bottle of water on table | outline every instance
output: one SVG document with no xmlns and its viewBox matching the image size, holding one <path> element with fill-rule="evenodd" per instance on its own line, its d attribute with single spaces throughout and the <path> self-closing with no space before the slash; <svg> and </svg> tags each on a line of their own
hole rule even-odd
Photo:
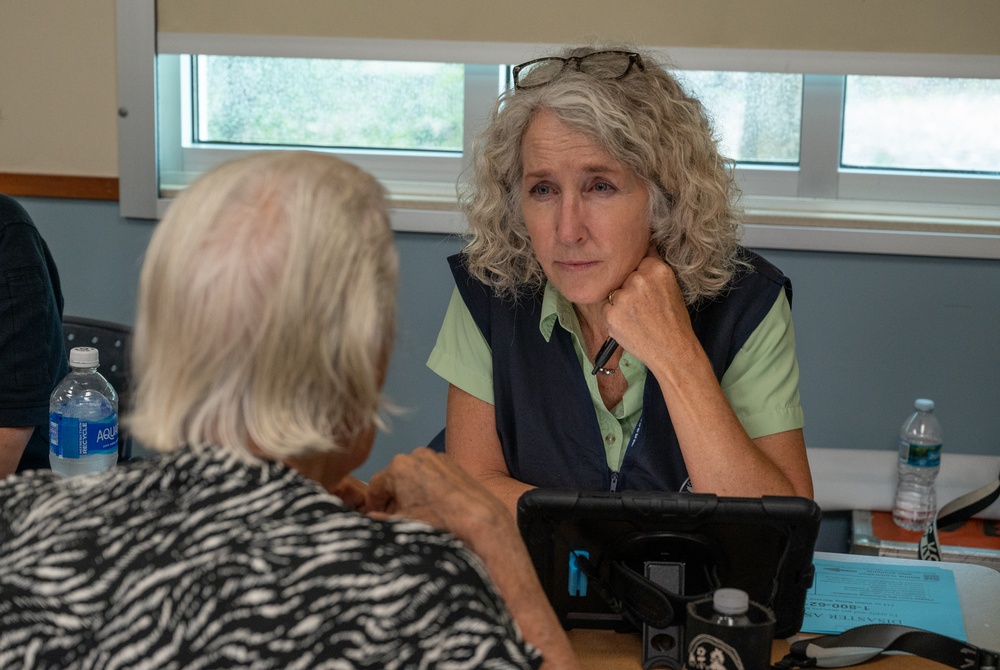
<svg viewBox="0 0 1000 670">
<path fill-rule="evenodd" d="M 749 596 L 745 591 L 733 588 L 718 588 L 713 595 L 713 623 L 724 626 L 733 627 L 750 625 L 750 619 L 748 615 L 749 607 Z"/>
<path fill-rule="evenodd" d="M 53 471 L 63 476 L 96 473 L 111 469 L 118 461 L 118 396 L 111 384 L 97 370 L 99 363 L 99 352 L 93 347 L 77 347 L 71 349 L 69 358 L 70 372 L 55 388 L 50 398 L 50 464 Z"/>
<path fill-rule="evenodd" d="M 937 502 L 934 481 L 939 471 L 942 442 L 942 427 L 933 412 L 935 407 L 933 400 L 917 399 L 914 406 L 915 411 L 901 427 L 898 456 L 898 481 L 892 519 L 897 525 L 906 529 L 922 531 L 931 523 L 937 512 Z"/>
</svg>

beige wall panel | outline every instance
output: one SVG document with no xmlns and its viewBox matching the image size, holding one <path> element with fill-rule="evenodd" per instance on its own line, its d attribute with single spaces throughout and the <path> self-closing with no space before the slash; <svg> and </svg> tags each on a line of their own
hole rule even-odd
<svg viewBox="0 0 1000 670">
<path fill-rule="evenodd" d="M 523 0 L 488 2 L 481 0 L 440 0 L 420 2 L 358 0 L 296 0 L 292 4 L 270 0 L 159 0 L 157 29 L 163 32 L 189 32 L 551 43 L 588 41 L 595 38 L 632 41 L 649 46 L 758 48 L 806 50 L 947 53 L 1000 55 L 1000 3 L 995 0 L 653 0 L 562 0 L 558 2 Z"/>
<path fill-rule="evenodd" d="M 631 2 L 577 0 L 554 3 L 520 0 L 499 3 L 476 0 L 438 0 L 434 2 L 373 2 L 369 0 L 160 0 L 159 30 L 170 32 L 225 32 L 360 36 L 405 39 L 440 39 L 543 42 L 575 42 L 597 38 L 617 39 L 659 46 L 707 46 L 973 54 L 1000 54 L 1000 3 L 993 0 L 763 0 L 748 2 L 741 0 L 638 0 Z M 115 28 L 115 0 L 0 0 L 0 172 L 101 176 L 117 176 Z"/>
<path fill-rule="evenodd" d="M 117 158 L 115 22 L 115 0 L 0 0 L 0 172 L 6 172 L 113 177 L 118 175 Z"/>
</svg>

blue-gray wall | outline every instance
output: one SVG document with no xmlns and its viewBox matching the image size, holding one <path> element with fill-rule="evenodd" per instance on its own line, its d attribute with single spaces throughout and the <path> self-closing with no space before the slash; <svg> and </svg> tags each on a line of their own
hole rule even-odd
<svg viewBox="0 0 1000 670">
<path fill-rule="evenodd" d="M 807 417 L 806 438 L 809 447 L 881 449 L 893 450 L 896 432 L 917 396 L 935 399 L 946 434 L 946 449 L 960 453 L 1000 455 L 1000 261 L 770 250 L 759 250 L 793 279 L 793 310 L 801 372 L 801 394 Z M 405 411 L 391 419 L 392 432 L 379 435 L 372 456 L 358 474 L 365 478 L 398 453 L 429 441 L 443 425 L 446 385 L 424 367 L 453 285 L 444 258 L 462 248 L 459 240 L 443 235 L 399 233 L 396 238 L 401 260 L 397 346 L 386 386 L 387 396 Z M 20 198 L 46 239 L 61 271 L 67 313 L 130 324 L 134 318 L 139 268 L 154 223 L 120 219 L 117 203 Z"/>
</svg>

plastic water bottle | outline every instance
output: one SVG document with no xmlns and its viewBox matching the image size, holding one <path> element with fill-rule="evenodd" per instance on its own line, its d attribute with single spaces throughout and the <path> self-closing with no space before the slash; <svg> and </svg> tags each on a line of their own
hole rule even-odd
<svg viewBox="0 0 1000 670">
<path fill-rule="evenodd" d="M 937 503 L 934 482 L 939 470 L 943 437 L 941 425 L 933 412 L 935 406 L 933 400 L 917 399 L 914 405 L 916 412 L 901 426 L 898 456 L 898 481 L 892 519 L 897 525 L 906 529 L 923 531 L 932 521 L 937 512 Z"/>
<path fill-rule="evenodd" d="M 69 361 L 70 371 L 54 390 L 50 398 L 50 464 L 53 471 L 63 476 L 104 472 L 115 466 L 118 458 L 118 395 L 106 378 L 98 372 L 99 356 L 97 349 L 90 347 L 77 347 L 70 350 Z"/>
<path fill-rule="evenodd" d="M 748 614 L 749 606 L 749 596 L 745 591 L 733 588 L 718 588 L 713 595 L 713 611 L 712 622 L 717 625 L 734 627 L 735 626 L 746 626 L 751 624 Z"/>
</svg>

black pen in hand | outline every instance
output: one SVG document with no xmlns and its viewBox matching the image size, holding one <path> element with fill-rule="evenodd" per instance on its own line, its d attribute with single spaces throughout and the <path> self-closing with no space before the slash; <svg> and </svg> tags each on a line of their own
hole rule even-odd
<svg viewBox="0 0 1000 670">
<path fill-rule="evenodd" d="M 617 341 L 613 338 L 609 337 L 601 347 L 595 358 L 594 366 L 591 374 L 596 375 L 610 359 L 618 347 Z"/>
</svg>

